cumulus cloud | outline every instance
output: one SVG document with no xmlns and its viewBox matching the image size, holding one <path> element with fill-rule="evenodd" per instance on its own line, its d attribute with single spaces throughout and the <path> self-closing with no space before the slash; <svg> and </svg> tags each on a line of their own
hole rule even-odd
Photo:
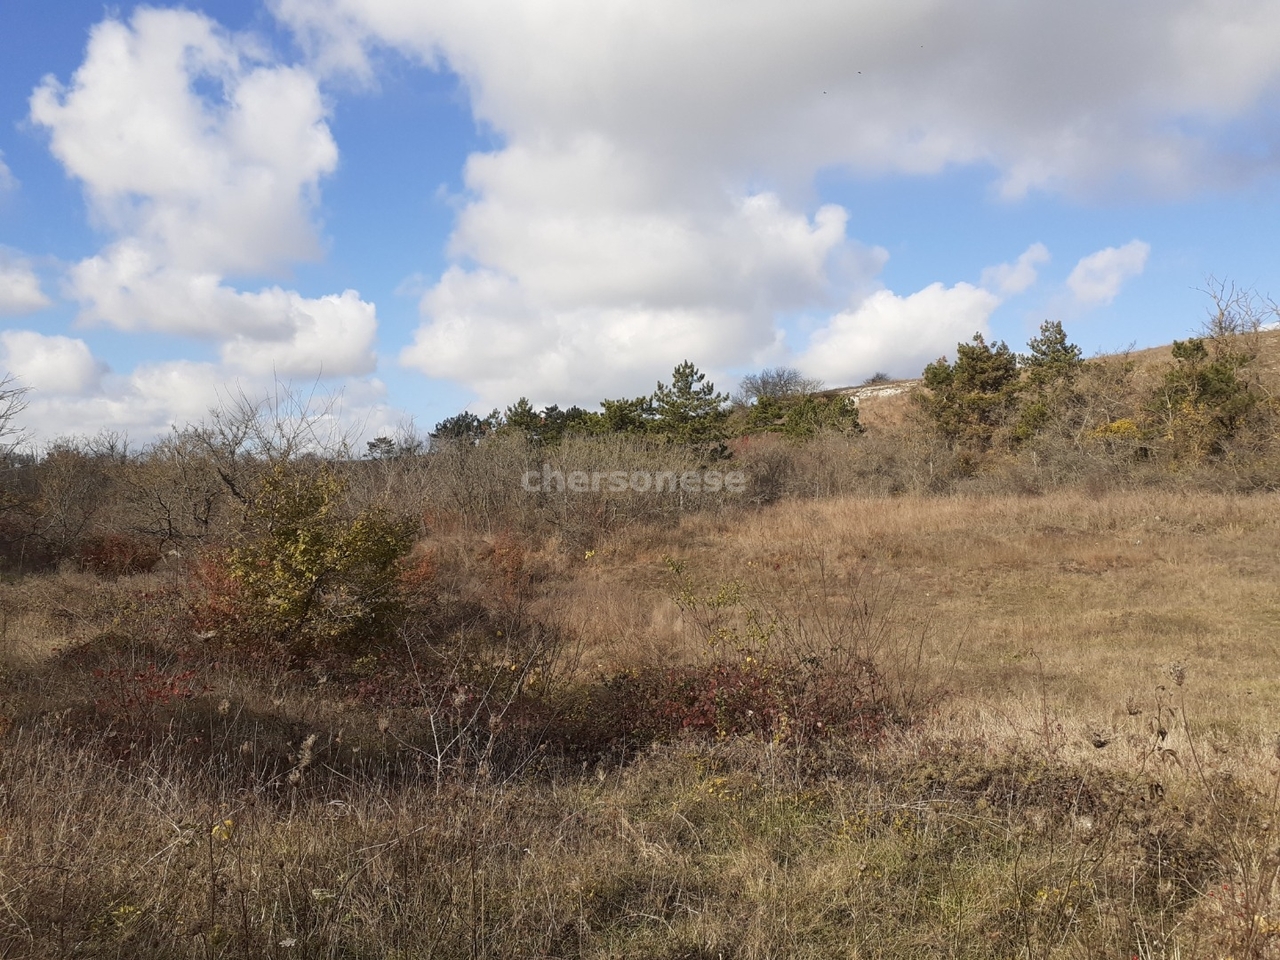
<svg viewBox="0 0 1280 960">
<path fill-rule="evenodd" d="M 237 385 L 228 381 L 226 371 L 215 364 L 192 361 L 168 361 L 140 365 L 128 373 L 118 374 L 102 371 L 97 382 L 82 390 L 61 392 L 47 388 L 34 390 L 22 418 L 34 440 L 45 442 L 61 437 L 92 435 L 104 429 L 124 434 L 136 440 L 147 440 L 165 433 L 172 427 L 198 422 Z M 64 349 L 82 359 L 89 351 L 73 347 Z"/>
<path fill-rule="evenodd" d="M 1136 239 L 1120 247 L 1108 247 L 1082 258 L 1077 264 L 1067 279 L 1067 285 L 1079 302 L 1088 305 L 1108 304 L 1112 302 L 1127 279 L 1141 274 L 1145 268 L 1150 249 L 1149 244 Z"/>
<path fill-rule="evenodd" d="M 495 5 L 405 0 L 273 0 L 272 9 L 311 52 L 315 68 L 374 76 L 373 49 L 384 46 L 461 76 L 477 120 L 501 137 L 502 147 L 470 157 L 465 175 L 468 192 L 450 246 L 456 263 L 422 299 L 422 326 L 401 361 L 424 372 L 465 382 L 491 403 L 528 389 L 577 400 L 614 379 L 614 394 L 669 370 L 671 362 L 703 346 L 695 361 L 733 365 L 776 349 L 781 318 L 793 312 L 813 316 L 862 299 L 884 257 L 846 235 L 850 211 L 811 206 L 812 179 L 820 171 L 928 175 L 965 163 L 993 170 L 995 192 L 1011 201 L 1041 189 L 1093 196 L 1120 189 L 1176 195 L 1265 174 L 1280 168 L 1280 151 L 1241 149 L 1232 126 L 1266 120 L 1280 94 L 1280 65 L 1266 40 L 1280 32 L 1280 7 L 1268 0 L 1140 0 L 1122 7 L 1096 0 L 1057 10 L 1038 4 L 817 0 L 799 11 L 771 0 L 694 4 L 663 0 L 638 5 L 512 0 Z M 814 342 L 835 341 L 869 321 L 904 322 L 892 305 L 926 301 L 944 291 L 966 320 L 983 315 L 984 292 L 961 285 L 919 291 L 839 313 Z M 919 320 L 918 335 L 941 338 L 927 343 L 886 335 L 876 338 L 873 354 L 898 369 L 954 345 L 956 330 Z M 1029 288 L 1048 254 L 1038 245 L 981 278 L 996 300 Z"/>
<path fill-rule="evenodd" d="M 272 0 L 277 17 L 297 30 L 325 66 L 369 70 L 365 51 L 386 44 L 433 65 L 445 63 L 464 77 L 477 115 L 516 143 L 564 143 L 584 132 L 596 132 L 628 153 L 648 153 L 676 176 L 691 164 L 776 174 L 788 168 L 805 178 L 814 170 L 841 163 L 870 171 L 931 172 L 953 163 L 993 163 L 1010 194 L 1041 187 L 1092 186 L 1125 171 L 1160 189 L 1178 189 L 1277 167 L 1276 155 L 1257 156 L 1213 136 L 1231 122 L 1267 117 L 1278 93 L 1279 66 L 1269 39 L 1280 32 L 1280 9 L 1268 0 L 1139 0 L 1119 7 L 1104 0 L 1083 0 L 1066 10 L 988 0 L 943 4 L 926 0 L 813 0 L 801 12 L 772 0 L 701 4 L 662 0 L 636 5 L 514 0 L 496 5 L 406 0 Z"/>
<path fill-rule="evenodd" d="M 371 372 L 377 363 L 372 349 L 377 327 L 374 307 L 350 289 L 341 294 L 312 299 L 276 286 L 255 292 L 239 292 L 221 283 L 219 276 L 159 265 L 143 246 L 124 241 L 73 267 L 69 276 L 69 291 L 87 305 L 82 316 L 103 321 L 123 330 L 138 331 L 153 327 L 153 318 L 166 317 L 166 331 L 203 337 L 216 330 L 223 341 L 221 355 L 237 369 L 248 372 L 277 371 L 281 376 L 358 375 Z"/>
<path fill-rule="evenodd" d="M 466 184 L 479 198 L 462 210 L 451 246 L 453 252 L 520 279 L 529 294 L 555 307 L 645 301 L 656 304 L 705 302 L 743 304 L 765 295 L 778 307 L 805 301 L 824 286 L 826 257 L 845 240 L 846 211 L 836 205 L 823 206 L 810 218 L 786 207 L 774 192 L 737 195 L 710 187 L 698 197 L 672 196 L 662 178 L 595 138 L 557 150 L 515 146 L 497 153 L 472 156 L 466 167 Z"/>
<path fill-rule="evenodd" d="M 276 287 L 242 292 L 225 278 L 264 274 L 320 253 L 312 213 L 320 179 L 334 171 L 338 155 L 315 76 L 301 67 L 276 64 L 253 37 L 228 33 L 202 13 L 139 7 L 127 23 L 108 18 L 93 29 L 84 61 L 67 86 L 47 77 L 30 97 L 31 120 L 49 131 L 51 150 L 69 173 L 81 181 L 94 218 L 118 239 L 69 270 L 68 290 L 82 305 L 81 319 L 129 331 L 159 331 L 221 340 L 223 357 L 237 369 L 256 372 L 274 365 L 282 374 L 333 375 L 365 373 L 373 368 L 374 307 L 352 292 L 312 299 Z"/>
<path fill-rule="evenodd" d="M 704 306 L 693 308 L 650 308 L 642 305 L 562 311 L 531 310 L 524 293 L 512 279 L 486 271 L 465 271 L 451 267 L 438 286 L 424 297 L 424 310 L 432 320 L 420 327 L 411 346 L 401 355 L 404 362 L 431 375 L 458 380 L 477 390 L 481 406 L 504 404 L 523 394 L 538 400 L 592 404 L 607 396 L 652 390 L 654 377 L 670 375 L 674 357 L 709 358 L 728 363 L 748 359 L 752 338 L 744 337 L 743 325 L 751 320 L 736 312 Z M 768 318 L 761 316 L 756 325 L 768 328 Z"/>
<path fill-rule="evenodd" d="M 0 248 L 0 315 L 19 315 L 35 312 L 49 306 L 51 302 L 41 288 L 40 282 L 29 262 Z"/>
<path fill-rule="evenodd" d="M 131 237 L 173 266 L 227 273 L 255 272 L 318 253 L 308 209 L 318 179 L 336 168 L 337 149 L 325 121 L 325 110 L 315 79 L 303 69 L 267 64 L 250 40 L 227 34 L 205 16 L 188 11 L 139 8 L 129 24 L 107 19 L 93 29 L 85 59 L 67 87 L 47 77 L 31 97 L 31 120 L 49 130 L 51 149 L 70 174 L 82 181 L 95 213 L 108 228 Z"/>
<path fill-rule="evenodd" d="M 963 282 L 950 287 L 937 283 L 904 297 L 887 290 L 877 291 L 853 308 L 836 314 L 825 327 L 814 333 L 806 351 L 797 358 L 801 371 L 832 384 L 846 384 L 860 381 L 878 370 L 916 372 L 958 342 L 969 340 L 976 331 L 986 333 L 990 316 L 1001 300 L 990 291 Z"/>
<path fill-rule="evenodd" d="M 460 380 L 478 391 L 485 402 L 504 403 L 523 392 L 573 402 L 594 402 L 621 389 L 652 389 L 652 381 L 685 355 L 726 365 L 742 363 L 775 338 L 775 315 L 823 300 L 831 291 L 828 263 L 836 256 L 865 280 L 883 264 L 882 252 L 865 249 L 845 237 L 846 212 L 838 206 L 822 206 L 811 218 L 788 208 L 773 193 L 710 196 L 690 207 L 676 206 L 640 172 L 613 177 L 587 171 L 600 157 L 576 158 L 581 177 L 565 177 L 554 190 L 528 190 L 521 172 L 540 161 L 516 149 L 475 159 L 468 166 L 469 182 L 483 197 L 462 212 L 452 241 L 454 253 L 483 265 L 470 268 L 452 266 L 420 302 L 424 322 L 401 361 L 428 374 Z M 598 186 L 596 194 L 575 194 L 574 181 Z"/>
<path fill-rule="evenodd" d="M 24 385 L 42 394 L 79 396 L 94 391 L 100 386 L 107 367 L 95 359 L 85 341 L 58 335 L 48 336 L 31 330 L 8 330 L 0 333 L 0 348 L 3 352 L 4 369 L 16 377 Z"/>
<path fill-rule="evenodd" d="M 371 373 L 376 365 L 373 349 L 376 327 L 374 307 L 360 299 L 355 291 L 313 299 L 303 298 L 295 293 L 274 288 L 257 294 L 240 294 L 240 298 L 249 308 L 288 316 L 292 332 L 288 340 L 275 344 L 266 344 L 241 334 L 221 347 L 222 360 L 234 368 L 247 373 L 285 377 L 304 377 L 308 375 L 345 376 Z"/>
<path fill-rule="evenodd" d="M 1005 263 L 983 270 L 981 283 L 983 287 L 1005 296 L 1010 296 L 1024 292 L 1036 283 L 1038 276 L 1037 267 L 1048 262 L 1051 258 L 1048 249 L 1041 243 L 1034 243 L 1024 251 L 1013 264 Z"/>
<path fill-rule="evenodd" d="M 136 445 L 166 434 L 173 428 L 206 421 L 211 410 L 237 403 L 242 396 L 253 402 L 292 395 L 313 414 L 324 412 L 326 433 L 335 438 L 346 437 L 356 446 L 404 418 L 388 404 L 385 385 L 373 378 L 346 381 L 338 392 L 317 391 L 314 381 L 306 382 L 300 391 L 272 373 L 243 373 L 225 363 L 177 360 L 143 363 L 128 371 L 114 372 L 92 356 L 84 342 L 66 337 L 46 337 L 30 331 L 10 331 L 0 336 L 0 353 L 6 353 L 23 383 L 34 387 L 19 423 L 36 442 L 47 442 L 60 437 L 92 435 L 104 430 L 127 435 Z"/>
</svg>

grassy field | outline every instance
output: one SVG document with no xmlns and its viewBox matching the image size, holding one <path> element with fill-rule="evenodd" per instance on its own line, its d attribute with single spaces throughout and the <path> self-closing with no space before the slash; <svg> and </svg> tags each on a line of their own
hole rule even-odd
<svg viewBox="0 0 1280 960">
<path fill-rule="evenodd" d="M 460 660 L 439 689 L 423 682 L 429 648 L 388 649 L 345 668 L 282 671 L 279 664 L 226 655 L 194 636 L 170 572 L 106 579 L 66 571 L 0 587 L 4 624 L 0 756 L 0 957 L 1006 957 L 1280 957 L 1276 639 L 1280 629 L 1280 496 L 1168 491 L 839 499 L 773 504 L 749 515 L 691 515 L 675 526 L 634 525 L 609 533 L 591 550 L 443 533 L 430 544 L 440 603 L 456 614 L 455 637 L 533 630 L 555 642 L 505 649 L 517 690 L 540 689 L 578 725 L 524 752 L 450 753 L 431 718 L 466 686 Z M 747 710 L 700 725 L 694 708 L 649 737 L 602 737 L 604 691 L 662 673 L 768 682 L 789 663 L 855 692 L 863 724 L 828 736 L 820 725 L 834 694 L 752 729 Z M 488 718 L 490 747 L 518 725 L 514 712 Z M 564 719 L 533 713 L 522 729 L 563 730 Z"/>
</svg>

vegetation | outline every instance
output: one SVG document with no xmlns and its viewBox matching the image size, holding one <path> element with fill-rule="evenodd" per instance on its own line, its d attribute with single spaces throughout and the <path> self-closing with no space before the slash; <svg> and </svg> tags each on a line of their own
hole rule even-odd
<svg viewBox="0 0 1280 960">
<path fill-rule="evenodd" d="M 825 431 L 846 436 L 862 432 L 856 402 L 845 395 L 816 396 L 811 393 L 792 396 L 780 397 L 765 396 L 758 399 L 747 410 L 742 422 L 745 428 L 753 432 L 777 432 L 793 439 L 810 439 Z"/>
<path fill-rule="evenodd" d="M 8 451 L 0 492 L 0 872 L 0 955 L 19 957 L 1010 957 L 1268 958 L 1280 956 L 1280 768 L 1274 647 L 1280 483 L 1276 396 L 1280 335 L 1262 328 L 1265 303 L 1218 287 L 1208 327 L 1170 349 L 1085 360 L 1058 323 L 1046 323 L 1022 355 L 978 337 L 931 366 L 913 391 L 854 396 L 779 369 L 748 378 L 732 403 L 687 362 L 650 397 L 604 401 L 599 412 L 518 402 L 485 418 L 462 413 L 420 439 L 407 432 L 351 449 L 311 398 L 242 399 L 145 448 L 109 436 Z M 567 489 L 543 473 L 686 472 L 741 470 L 747 491 Z M 23 392 L 11 383 L 0 392 L 0 438 L 18 436 Z"/>
<path fill-rule="evenodd" d="M 804 377 L 798 370 L 789 367 L 765 368 L 758 374 L 750 374 L 742 379 L 735 402 L 744 406 L 766 399 L 777 400 L 819 392 L 822 388 L 822 382 L 816 379 Z"/>
<path fill-rule="evenodd" d="M 206 558 L 206 565 L 222 565 L 212 579 L 227 583 L 231 590 L 211 600 L 230 614 L 233 622 L 221 628 L 235 631 L 238 643 L 279 644 L 298 654 L 334 648 L 355 652 L 384 636 L 393 623 L 398 598 L 398 563 L 411 546 L 412 527 L 370 510 L 344 516 L 341 500 L 348 485 L 329 467 L 303 470 L 279 462 L 265 475 L 246 512 L 244 529 L 222 561 L 215 555 Z"/>
<path fill-rule="evenodd" d="M 942 358 L 927 366 L 922 381 L 929 392 L 918 395 L 920 404 L 949 444 L 976 453 L 986 452 L 990 447 L 998 430 L 1016 403 L 1020 382 L 1017 358 L 1003 341 L 991 347 L 978 332 L 970 344 L 957 344 L 957 359 L 953 364 Z"/>
</svg>

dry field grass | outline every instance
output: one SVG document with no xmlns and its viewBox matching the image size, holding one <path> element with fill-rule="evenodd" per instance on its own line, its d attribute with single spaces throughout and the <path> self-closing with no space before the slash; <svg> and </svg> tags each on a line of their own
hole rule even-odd
<svg viewBox="0 0 1280 960">
<path fill-rule="evenodd" d="M 850 499 L 777 505 L 745 524 L 692 518 L 673 534 L 624 537 L 577 566 L 551 601 L 587 640 L 586 657 L 599 666 L 693 654 L 662 572 L 661 556 L 678 555 L 710 581 L 747 580 L 763 593 L 802 595 L 819 559 L 832 569 L 857 568 L 882 594 L 891 595 L 895 615 L 929 627 L 928 670 L 951 694 L 935 721 L 939 733 L 954 730 L 995 743 L 1044 742 L 1048 715 L 1055 747 L 1083 757 L 1132 759 L 1131 748 L 1144 749 L 1157 698 L 1177 694 L 1217 757 L 1233 757 L 1247 769 L 1255 760 L 1265 770 L 1280 737 L 1280 682 L 1276 645 L 1280 626 L 1280 496 L 1240 497 L 1161 491 L 1115 493 L 1098 498 L 1066 490 L 1040 497 Z M 1095 732 L 1115 742 L 1101 751 L 1091 745 Z M 1169 672 L 1176 666 L 1185 681 L 1175 685 Z"/>
<path fill-rule="evenodd" d="M 1274 645 L 1280 630 L 1280 496 L 1163 492 L 841 500 L 777 503 L 746 515 L 690 516 L 673 528 L 636 526 L 605 536 L 591 552 L 548 545 L 529 556 L 535 614 L 576 639 L 559 661 L 562 684 L 708 657 L 705 605 L 679 604 L 667 557 L 679 560 L 698 598 L 738 582 L 740 600 L 712 613 L 741 634 L 744 615 L 764 611 L 778 627 L 767 642 L 852 642 L 890 678 L 918 692 L 918 710 L 869 743 L 724 737 L 664 739 L 629 757 L 503 772 L 482 768 L 436 777 L 410 710 L 383 710 L 327 676 L 285 677 L 276 665 L 196 662 L 165 609 L 136 599 L 163 586 L 160 575 L 105 581 L 69 573 L 3 587 L 0 768 L 0 957 L 1021 957 L 1260 958 L 1280 956 L 1280 852 L 1275 843 L 1280 686 Z M 156 702 L 126 723 L 101 709 L 101 665 L 108 649 L 171 677 L 191 663 L 203 685 L 190 696 Z M 457 535 L 434 546 L 462 582 L 504 545 Z"/>
</svg>

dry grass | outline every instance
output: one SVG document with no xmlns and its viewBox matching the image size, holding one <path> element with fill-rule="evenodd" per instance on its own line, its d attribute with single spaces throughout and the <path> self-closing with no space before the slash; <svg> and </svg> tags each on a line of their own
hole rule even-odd
<svg viewBox="0 0 1280 960">
<path fill-rule="evenodd" d="M 92 669 L 123 654 L 172 674 L 189 662 L 191 638 L 167 630 L 163 608 L 129 601 L 164 584 L 155 576 L 104 583 L 75 574 L 5 586 L 0 769 L 0 957 L 1023 957 L 1260 958 L 1280 956 L 1280 902 L 1276 898 L 1276 632 L 1280 498 L 1163 491 L 1092 496 L 1066 491 L 1039 497 L 844 499 L 770 505 L 749 516 L 688 516 L 677 526 L 632 526 L 603 537 L 591 551 L 548 546 L 528 555 L 533 614 L 575 636 L 563 681 L 706 657 L 706 631 L 680 603 L 665 557 L 679 558 L 704 596 L 735 580 L 745 586 L 741 605 L 776 616 L 773 644 L 815 642 L 828 630 L 874 655 L 881 669 L 949 692 L 874 743 L 674 739 L 621 763 L 545 764 L 518 776 L 481 768 L 441 780 L 424 760 L 420 710 L 384 711 L 335 678 L 285 674 L 272 664 L 199 663 L 201 689 L 137 715 L 105 711 Z M 450 591 L 479 583 L 492 555 L 510 545 L 458 535 L 435 545 Z"/>
<path fill-rule="evenodd" d="M 1181 662 L 1194 680 L 1194 706 L 1203 723 L 1251 729 L 1268 738 L 1280 687 L 1273 673 L 1273 639 L 1280 622 L 1274 585 L 1280 581 L 1280 495 L 1240 497 L 1158 491 L 1116 493 L 1100 498 L 1064 490 L 1040 497 L 850 499 L 774 505 L 742 524 L 691 517 L 676 531 L 619 536 L 589 560 L 576 563 L 548 600 L 577 628 L 595 662 L 624 663 L 660 652 L 670 656 L 687 644 L 660 561 L 667 554 L 683 557 L 709 582 L 742 579 L 785 593 L 813 571 L 815 557 L 838 569 L 871 568 L 880 584 L 891 583 L 897 609 L 934 625 L 934 663 L 963 700 L 1007 711 L 1047 700 L 1058 711 L 1109 724 L 1133 697 L 1147 699 L 1171 663 Z"/>
</svg>

